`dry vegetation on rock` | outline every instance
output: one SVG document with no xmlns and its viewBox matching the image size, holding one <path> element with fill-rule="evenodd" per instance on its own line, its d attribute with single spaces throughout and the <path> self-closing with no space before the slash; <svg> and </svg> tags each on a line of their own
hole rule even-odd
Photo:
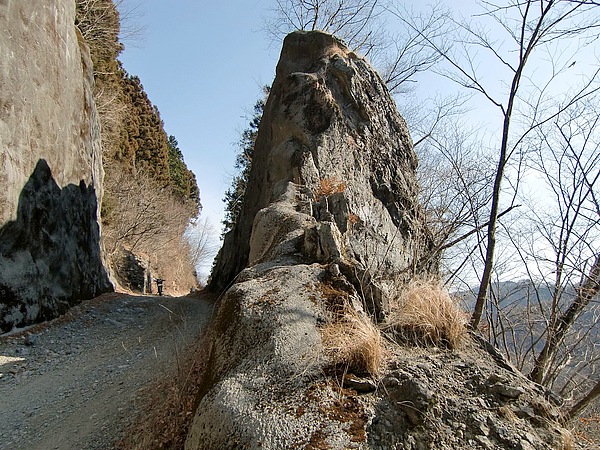
<svg viewBox="0 0 600 450">
<path fill-rule="evenodd" d="M 355 310 L 350 306 L 346 306 L 335 320 L 325 325 L 321 330 L 325 356 L 329 362 L 345 371 L 361 374 L 367 374 L 375 378 L 380 374 L 386 351 L 380 330 L 371 320 L 368 316 Z"/>
<path fill-rule="evenodd" d="M 318 202 L 322 197 L 328 197 L 334 194 L 344 192 L 346 189 L 346 183 L 340 180 L 336 177 L 332 177 L 330 178 L 326 178 L 319 180 L 319 184 L 313 193 Z"/>
<path fill-rule="evenodd" d="M 467 333 L 467 316 L 451 297 L 446 289 L 442 287 L 440 283 L 435 281 L 428 281 L 412 280 L 399 294 L 392 305 L 390 313 L 384 324 L 384 329 L 408 343 L 414 343 L 418 345 L 432 345 L 446 347 L 450 349 L 458 349 Z"/>
<path fill-rule="evenodd" d="M 390 356 L 389 343 L 394 341 L 402 345 L 431 346 L 459 350 L 467 334 L 467 314 L 461 310 L 445 288 L 441 286 L 439 282 L 431 280 L 414 280 L 407 285 L 398 289 L 396 300 L 390 307 L 390 313 L 384 323 L 378 325 L 365 313 L 354 308 L 349 300 L 348 294 L 327 284 L 321 286 L 332 318 L 320 330 L 322 335 L 324 356 L 335 367 L 347 372 L 370 376 L 377 379 L 386 363 L 386 356 Z"/>
</svg>

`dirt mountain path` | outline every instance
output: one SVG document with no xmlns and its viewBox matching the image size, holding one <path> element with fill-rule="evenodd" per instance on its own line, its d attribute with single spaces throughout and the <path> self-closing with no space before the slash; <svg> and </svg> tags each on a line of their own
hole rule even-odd
<svg viewBox="0 0 600 450">
<path fill-rule="evenodd" d="M 0 450 L 92 449 L 112 449 L 126 428 L 139 412 L 141 405 L 140 390 L 151 383 L 171 376 L 177 368 L 177 360 L 185 355 L 185 349 L 201 335 L 211 316 L 213 304 L 207 296 L 170 298 L 111 294 L 84 303 L 70 311 L 66 316 L 48 324 L 35 327 L 17 335 L 0 337 Z"/>
</svg>

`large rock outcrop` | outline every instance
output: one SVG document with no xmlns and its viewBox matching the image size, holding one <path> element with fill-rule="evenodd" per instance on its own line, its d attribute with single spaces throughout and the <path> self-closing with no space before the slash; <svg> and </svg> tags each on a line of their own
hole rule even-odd
<svg viewBox="0 0 600 450">
<path fill-rule="evenodd" d="M 93 97 L 93 72 L 88 48 L 75 25 L 75 2 L 71 0 L 51 0 L 43 2 L 19 1 L 0 2 L 0 189 L 0 327 L 2 331 L 54 317 L 82 299 L 89 298 L 112 288 L 103 266 L 100 247 L 99 206 L 102 196 L 102 166 L 99 127 Z"/>
<path fill-rule="evenodd" d="M 286 37 L 276 75 L 259 130 L 248 188 L 239 222 L 225 240 L 214 270 L 211 286 L 223 292 L 205 345 L 207 368 L 200 382 L 199 404 L 186 441 L 185 449 L 310 449 L 543 448 L 562 448 L 563 436 L 557 423 L 557 407 L 546 399 L 543 390 L 527 380 L 475 337 L 467 337 L 462 349 L 412 347 L 410 343 L 383 344 L 378 327 L 385 319 L 399 284 L 421 272 L 435 271 L 436 261 L 428 259 L 430 242 L 417 200 L 416 161 L 408 131 L 381 79 L 368 65 L 333 36 L 318 32 L 296 32 Z"/>
<path fill-rule="evenodd" d="M 295 33 L 286 39 L 257 137 L 247 191 L 238 222 L 227 236 L 212 275 L 211 289 L 223 290 L 245 266 L 292 255 L 296 252 L 304 253 L 304 261 L 338 261 L 343 272 L 367 293 L 378 313 L 383 313 L 382 292 L 389 278 L 435 266 L 435 261 L 427 261 L 426 256 L 430 243 L 417 202 L 417 188 L 415 173 L 417 162 L 407 128 L 383 82 L 365 61 L 350 51 L 333 36 L 322 33 Z"/>
</svg>

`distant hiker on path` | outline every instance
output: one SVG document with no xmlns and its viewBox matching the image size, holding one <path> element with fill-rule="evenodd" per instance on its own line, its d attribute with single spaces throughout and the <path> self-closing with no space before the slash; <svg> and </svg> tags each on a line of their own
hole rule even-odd
<svg viewBox="0 0 600 450">
<path fill-rule="evenodd" d="M 156 282 L 159 296 L 162 296 L 163 294 L 163 289 L 164 279 L 158 278 L 156 278 L 155 281 Z"/>
</svg>

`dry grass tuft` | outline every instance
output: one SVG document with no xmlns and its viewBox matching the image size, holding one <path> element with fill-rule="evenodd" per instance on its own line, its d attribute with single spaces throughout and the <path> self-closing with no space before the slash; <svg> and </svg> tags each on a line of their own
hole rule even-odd
<svg viewBox="0 0 600 450">
<path fill-rule="evenodd" d="M 368 317 L 360 314 L 348 305 L 335 321 L 331 322 L 324 326 L 321 331 L 324 350 L 329 361 L 337 367 L 341 367 L 345 370 L 359 374 L 367 373 L 372 376 L 377 376 L 380 372 L 385 353 L 385 348 L 380 331 L 371 321 Z"/>
<path fill-rule="evenodd" d="M 512 423 L 517 423 L 519 419 L 518 420 L 518 416 L 515 413 L 509 406 L 503 405 L 498 408 L 498 413 L 507 420 Z"/>
<path fill-rule="evenodd" d="M 575 448 L 575 441 L 573 436 L 571 432 L 565 429 L 561 429 L 557 430 L 559 431 L 562 441 L 562 450 L 574 450 Z"/>
<path fill-rule="evenodd" d="M 313 192 L 315 197 L 317 201 L 322 197 L 328 197 L 334 194 L 345 192 L 347 185 L 336 177 L 332 177 L 330 178 L 324 178 L 319 181 L 319 185 Z"/>
<path fill-rule="evenodd" d="M 466 325 L 467 323 L 466 316 L 450 296 L 447 290 L 436 281 L 413 281 L 401 292 L 385 324 L 384 329 L 393 331 L 395 335 L 405 340 L 414 342 L 420 345 L 431 345 L 444 346 L 451 349 L 460 348 L 462 341 L 467 333 Z"/>
</svg>

